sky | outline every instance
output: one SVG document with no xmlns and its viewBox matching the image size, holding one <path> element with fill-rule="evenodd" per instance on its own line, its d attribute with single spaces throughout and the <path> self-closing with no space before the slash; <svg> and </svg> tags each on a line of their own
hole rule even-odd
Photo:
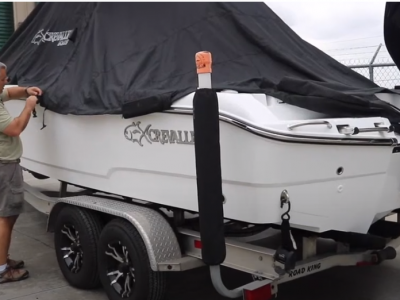
<svg viewBox="0 0 400 300">
<path fill-rule="evenodd" d="M 346 65 L 369 63 L 380 43 L 383 45 L 380 50 L 375 62 L 392 62 L 391 58 L 384 45 L 383 29 L 385 6 L 385 1 L 336 1 L 332 0 L 306 1 L 281 1 L 264 1 L 268 6 L 288 25 L 301 37 L 308 42 L 312 44 Z"/>
</svg>

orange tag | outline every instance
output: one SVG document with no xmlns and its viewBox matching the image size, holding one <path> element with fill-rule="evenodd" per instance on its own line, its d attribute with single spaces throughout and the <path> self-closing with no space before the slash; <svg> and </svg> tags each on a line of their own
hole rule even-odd
<svg viewBox="0 0 400 300">
<path fill-rule="evenodd" d="M 196 53 L 196 57 L 195 55 L 196 61 L 197 73 L 200 74 L 207 73 L 211 73 L 212 71 L 212 57 L 210 52 L 206 51 L 204 51 Z"/>
</svg>

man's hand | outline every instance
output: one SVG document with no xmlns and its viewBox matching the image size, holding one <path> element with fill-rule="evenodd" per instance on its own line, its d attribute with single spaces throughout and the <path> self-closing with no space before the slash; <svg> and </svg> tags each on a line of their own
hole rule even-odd
<svg viewBox="0 0 400 300">
<path fill-rule="evenodd" d="M 36 87 L 30 87 L 26 89 L 27 94 L 31 96 L 42 95 L 42 90 L 40 88 Z"/>
<path fill-rule="evenodd" d="M 38 100 L 39 99 L 35 96 L 31 96 L 26 99 L 26 107 L 31 111 L 33 111 L 35 108 L 37 104 Z"/>
</svg>

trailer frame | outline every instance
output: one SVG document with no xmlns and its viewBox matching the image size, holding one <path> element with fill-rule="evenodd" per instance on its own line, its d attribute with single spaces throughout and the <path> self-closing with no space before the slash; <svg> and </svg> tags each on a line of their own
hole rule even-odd
<svg viewBox="0 0 400 300">
<path fill-rule="evenodd" d="M 220 270 L 220 265 L 210 266 L 210 274 L 214 287 L 218 293 L 227 298 L 236 298 L 264 300 L 268 300 L 277 295 L 279 284 L 297 279 L 340 266 L 355 266 L 376 265 L 387 259 L 394 259 L 400 246 L 400 237 L 389 240 L 386 247 L 380 251 L 366 250 L 353 251 L 344 243 L 331 241 L 315 236 L 302 237 L 298 244 L 300 256 L 294 268 L 286 272 L 282 272 L 282 267 L 275 258 L 277 247 L 268 247 L 263 245 L 274 244 L 280 235 L 280 231 L 270 228 L 257 234 L 243 237 L 229 237 L 225 238 L 226 252 L 226 258 L 221 265 L 233 269 L 250 274 L 252 279 L 249 283 L 233 290 L 228 290 L 223 283 Z M 26 201 L 39 211 L 48 216 L 47 231 L 54 232 L 55 223 L 59 214 L 67 207 L 80 208 L 95 214 L 105 216 L 107 220 L 103 226 L 112 220 L 121 219 L 128 221 L 139 233 L 145 245 L 152 271 L 159 273 L 172 272 L 181 272 L 206 266 L 202 260 L 202 243 L 199 232 L 182 226 L 174 226 L 170 223 L 176 216 L 167 219 L 166 214 L 162 213 L 147 203 L 131 201 L 121 198 L 84 191 L 68 195 L 65 182 L 60 183 L 60 192 L 64 197 L 49 197 L 39 189 L 25 182 L 24 187 Z M 329 247 L 329 251 L 317 249 L 325 246 Z M 396 222 L 384 221 L 393 224 Z"/>
</svg>

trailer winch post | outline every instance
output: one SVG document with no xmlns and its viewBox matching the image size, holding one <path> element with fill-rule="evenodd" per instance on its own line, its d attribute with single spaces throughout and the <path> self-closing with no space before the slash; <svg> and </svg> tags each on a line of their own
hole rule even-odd
<svg viewBox="0 0 400 300">
<path fill-rule="evenodd" d="M 212 74 L 212 57 L 210 52 L 202 51 L 195 54 L 198 77 L 198 88 L 194 95 L 193 104 L 193 121 L 195 137 L 195 157 L 197 181 L 197 187 L 199 211 L 200 233 L 202 261 L 210 267 L 210 275 L 215 289 L 223 296 L 230 298 L 237 298 L 243 296 L 245 300 L 250 297 L 252 299 L 264 299 L 271 294 L 270 280 L 266 280 L 259 282 L 252 282 L 244 286 L 231 290 L 227 289 L 222 280 L 220 266 L 226 259 L 226 248 L 224 226 L 224 215 L 223 206 L 225 202 L 222 189 L 222 180 L 220 146 L 219 109 L 218 97 L 216 91 L 212 89 L 211 72 Z M 254 298 L 254 295 L 259 295 L 263 298 Z"/>
</svg>

